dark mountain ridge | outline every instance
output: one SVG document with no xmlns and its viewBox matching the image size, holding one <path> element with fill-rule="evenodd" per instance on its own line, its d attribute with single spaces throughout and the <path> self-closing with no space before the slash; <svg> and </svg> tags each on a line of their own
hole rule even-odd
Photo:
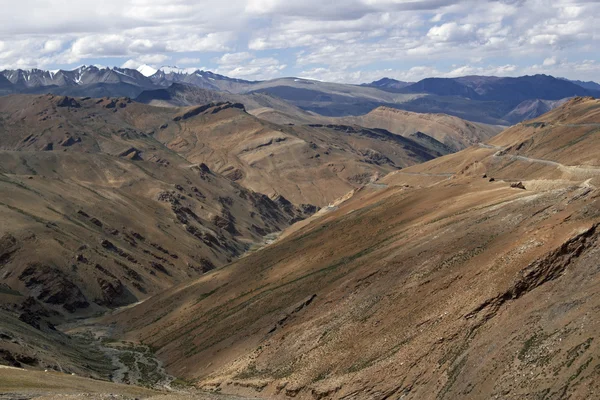
<svg viewBox="0 0 600 400">
<path fill-rule="evenodd" d="M 393 91 L 391 92 L 397 91 L 414 83 L 415 82 L 407 82 L 401 81 L 394 79 L 385 77 L 379 80 L 369 83 L 365 83 L 360 86 L 373 87 L 388 91 Z"/>
<path fill-rule="evenodd" d="M 407 87 L 401 90 L 406 93 L 426 93 L 443 96 L 457 96 L 484 101 L 505 101 L 515 105 L 527 100 L 533 99 L 556 100 L 577 96 L 600 96 L 600 91 L 587 89 L 572 82 L 546 75 L 532 75 L 534 76 L 510 77 L 503 78 L 495 77 L 470 76 L 458 78 L 428 78 Z"/>
</svg>

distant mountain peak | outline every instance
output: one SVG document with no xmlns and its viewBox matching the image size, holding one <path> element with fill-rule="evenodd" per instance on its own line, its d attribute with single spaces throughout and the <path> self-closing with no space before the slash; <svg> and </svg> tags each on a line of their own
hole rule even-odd
<svg viewBox="0 0 600 400">
<path fill-rule="evenodd" d="M 155 74 L 158 70 L 146 64 L 143 64 L 137 68 L 137 71 L 141 73 L 143 75 L 147 77 L 149 77 Z"/>
<path fill-rule="evenodd" d="M 570 82 L 586 89 L 596 91 L 600 91 L 600 84 L 596 82 L 592 81 L 571 80 L 566 78 L 559 78 L 559 79 Z"/>
<path fill-rule="evenodd" d="M 371 83 L 371 85 L 380 85 L 392 83 L 398 83 L 402 81 L 400 81 L 392 78 L 384 77 L 380 79 Z"/>
<path fill-rule="evenodd" d="M 397 80 L 392 78 L 385 77 L 375 81 L 368 83 L 362 84 L 361 86 L 373 87 L 378 88 L 385 90 L 398 90 L 408 86 L 412 84 L 411 82 L 406 82 Z"/>
</svg>

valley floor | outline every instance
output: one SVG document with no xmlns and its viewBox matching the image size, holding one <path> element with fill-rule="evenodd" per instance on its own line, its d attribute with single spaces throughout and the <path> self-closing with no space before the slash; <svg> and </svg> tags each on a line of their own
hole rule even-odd
<svg viewBox="0 0 600 400">
<path fill-rule="evenodd" d="M 90 379 L 52 371 L 47 372 L 28 370 L 0 365 L 0 400 L 27 400 L 31 399 L 46 400 L 68 400 L 91 399 L 129 400 L 138 399 L 169 400 L 245 400 L 251 399 L 241 397 L 202 392 L 191 388 L 166 391 L 161 391 L 97 380 Z"/>
</svg>

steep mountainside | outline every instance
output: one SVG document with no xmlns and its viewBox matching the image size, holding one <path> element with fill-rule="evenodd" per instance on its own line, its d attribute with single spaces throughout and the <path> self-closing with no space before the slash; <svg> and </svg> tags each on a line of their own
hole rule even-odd
<svg viewBox="0 0 600 400">
<path fill-rule="evenodd" d="M 0 96 L 8 95 L 13 93 L 15 92 L 15 88 L 13 84 L 6 78 L 2 75 L 0 73 Z"/>
<path fill-rule="evenodd" d="M 428 78 L 399 90 L 403 93 L 418 93 L 430 95 L 396 106 L 411 111 L 419 111 L 424 107 L 429 106 L 432 112 L 442 112 L 470 120 L 496 124 L 510 125 L 528 119 L 537 117 L 574 96 L 599 96 L 600 92 L 590 87 L 583 87 L 573 82 L 544 75 L 536 75 L 513 78 L 508 78 L 477 76 L 470 76 L 458 78 Z"/>
<path fill-rule="evenodd" d="M 32 89 L 17 91 L 21 93 L 32 94 L 45 94 L 49 93 L 61 96 L 78 97 L 91 97 L 95 98 L 106 97 L 125 97 L 134 98 L 136 97 L 145 90 L 144 88 L 133 84 L 125 83 L 92 83 L 73 86 L 45 86 Z"/>
<path fill-rule="evenodd" d="M 60 118 L 48 113 L 50 108 L 43 104 L 50 97 L 16 96 L 1 99 L 7 114 L 0 122 L 0 128 L 7 137 L 0 147 L 9 150 L 95 151 L 99 149 L 116 155 L 133 147 L 129 156 L 152 160 L 165 158 L 163 154 L 155 155 L 151 148 L 140 148 L 121 139 L 144 134 L 144 140 L 158 141 L 168 147 L 173 155 L 191 163 L 206 163 L 210 169 L 254 190 L 271 195 L 282 195 L 295 204 L 325 205 L 372 178 L 394 170 L 428 160 L 443 154 L 422 144 L 382 131 L 377 133 L 358 127 L 346 128 L 319 126 L 276 125 L 249 115 L 239 103 L 218 103 L 186 108 L 164 108 L 142 105 L 127 98 L 81 99 L 58 96 L 52 98 L 55 109 L 60 110 Z M 16 136 L 16 128 L 23 137 Z M 109 135 L 109 141 L 101 135 Z"/>
<path fill-rule="evenodd" d="M 317 124 L 328 125 L 356 125 L 372 128 L 384 129 L 407 137 L 417 132 L 425 133 L 443 143 L 448 147 L 442 154 L 460 150 L 470 145 L 487 139 L 501 131 L 502 127 L 490 126 L 485 124 L 468 122 L 452 116 L 440 114 L 422 114 L 402 111 L 394 108 L 380 107 L 363 116 L 338 118 L 334 117 L 326 117 L 313 113 L 309 113 L 278 98 L 269 95 L 256 93 L 243 95 L 207 90 L 188 85 L 174 84 L 168 88 L 148 91 L 141 94 L 135 101 L 158 106 L 187 106 L 197 104 L 203 104 L 214 101 L 226 101 L 243 103 L 248 112 L 264 120 L 280 124 L 313 125 Z"/>
<path fill-rule="evenodd" d="M 197 382 L 198 386 L 231 393 L 244 393 L 265 398 L 404 399 L 503 398 L 593 398 L 599 387 L 598 321 L 591 317 L 600 305 L 598 263 L 600 244 L 600 162 L 598 144 L 600 101 L 577 98 L 535 121 L 509 129 L 485 144 L 397 172 L 354 193 L 349 199 L 321 213 L 270 246 L 200 278 L 167 291 L 111 319 L 126 331 L 123 337 L 151 345 L 172 374 Z"/>
<path fill-rule="evenodd" d="M 245 186 L 262 193 L 272 194 L 280 193 L 296 204 L 307 203 L 324 206 L 353 189 L 391 171 L 432 159 L 445 153 L 386 131 L 343 125 L 312 125 L 308 126 L 278 125 L 259 119 L 245 112 L 243 105 L 227 103 L 231 106 L 216 105 L 212 107 L 200 106 L 181 111 L 166 127 L 155 132 L 154 137 L 192 163 L 204 162 L 216 171 Z"/>
<path fill-rule="evenodd" d="M 400 135 L 406 136 L 418 132 L 424 133 L 443 143 L 454 151 L 459 151 L 473 144 L 487 140 L 500 132 L 503 128 L 501 127 L 469 122 L 453 116 L 442 114 L 425 114 L 409 112 L 387 107 L 379 107 L 365 115 L 357 117 L 347 117 L 343 119 L 362 126 L 374 128 L 381 128 Z"/>
<path fill-rule="evenodd" d="M 518 106 L 505 116 L 506 120 L 512 123 L 517 123 L 521 121 L 532 119 L 536 118 L 569 101 L 569 99 L 555 100 L 556 101 L 535 99 L 536 100 L 526 100 L 518 105 Z"/>
<path fill-rule="evenodd" d="M 588 89 L 566 80 L 543 75 L 537 75 L 514 78 L 507 78 L 472 76 L 457 78 L 430 78 L 402 87 L 394 88 L 395 82 L 384 80 L 378 84 L 356 86 L 336 84 L 300 79 L 286 78 L 256 83 L 243 90 L 264 93 L 279 97 L 303 109 L 325 116 L 334 116 L 363 115 L 380 106 L 384 106 L 422 113 L 443 113 L 474 121 L 497 125 L 507 125 L 541 115 L 532 112 L 526 113 L 519 119 L 519 110 L 515 108 L 525 101 L 541 100 L 556 101 L 575 96 L 598 96 L 600 92 Z M 538 113 L 546 111 L 539 108 Z"/>
<path fill-rule="evenodd" d="M 160 125 L 162 108 L 154 110 L 125 100 L 77 99 L 49 96 L 14 96 L 0 100 L 0 118 L 1 150 L 0 167 L 2 192 L 12 194 L 2 199 L 2 244 L 0 249 L 3 271 L 2 282 L 18 293 L 33 296 L 64 314 L 132 303 L 191 276 L 199 275 L 240 255 L 265 235 L 279 230 L 307 214 L 280 198 L 274 201 L 264 195 L 250 191 L 202 165 L 190 163 L 155 140 L 149 131 L 143 131 L 128 121 L 144 112 L 155 111 L 146 123 Z"/>
<path fill-rule="evenodd" d="M 365 114 L 380 105 L 385 104 L 389 105 L 402 103 L 419 97 L 419 94 L 403 94 L 387 92 L 374 87 L 322 82 L 312 80 L 293 78 L 282 78 L 269 81 L 259 82 L 245 89 L 245 93 L 262 93 L 281 98 L 305 110 L 326 116 L 341 116 Z"/>
<path fill-rule="evenodd" d="M 150 127 L 158 128 L 181 110 L 156 108 L 134 103 L 127 99 L 77 99 L 50 95 L 40 96 L 19 96 L 0 98 L 0 192 L 7 194 L 0 201 L 0 307 L 10 314 L 0 316 L 3 320 L 0 344 L 0 358 L 11 364 L 63 369 L 99 376 L 108 376 L 103 355 L 55 331 L 55 324 L 78 317 L 94 315 L 143 300 L 173 285 L 201 275 L 238 257 L 263 241 L 266 235 L 275 233 L 315 212 L 317 208 L 307 205 L 297 207 L 281 196 L 274 198 L 250 190 L 213 171 L 204 164 L 192 164 L 154 138 Z"/>
</svg>

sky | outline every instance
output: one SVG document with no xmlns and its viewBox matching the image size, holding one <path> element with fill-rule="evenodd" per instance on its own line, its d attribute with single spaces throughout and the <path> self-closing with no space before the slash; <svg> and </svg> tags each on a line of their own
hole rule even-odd
<svg viewBox="0 0 600 400">
<path fill-rule="evenodd" d="M 361 83 L 388 77 L 406 81 L 415 81 L 428 77 L 451 77 L 469 75 L 515 76 L 542 73 L 573 79 L 600 81 L 600 0 L 489 0 L 467 1 L 441 0 L 130 0 L 0 0 L 0 70 L 21 68 L 72 69 L 83 64 L 137 68 L 141 64 L 208 70 L 232 77 L 253 80 L 292 76 L 336 82 Z"/>
</svg>

